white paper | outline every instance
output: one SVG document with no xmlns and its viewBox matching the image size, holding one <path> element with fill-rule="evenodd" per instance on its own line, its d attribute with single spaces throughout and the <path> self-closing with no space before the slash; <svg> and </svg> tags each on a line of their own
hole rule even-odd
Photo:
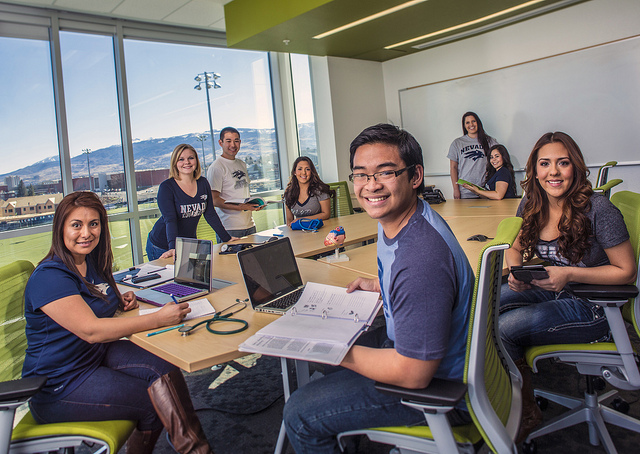
<svg viewBox="0 0 640 454">
<path fill-rule="evenodd" d="M 212 307 L 210 302 L 205 298 L 188 301 L 189 307 L 191 308 L 191 312 L 182 320 L 186 321 L 202 317 L 208 315 L 215 314 L 216 310 Z M 144 315 L 154 313 L 162 308 L 157 307 L 146 309 L 139 309 L 139 315 Z"/>
<path fill-rule="evenodd" d="M 240 351 L 264 354 L 275 356 L 334 364 L 340 363 L 359 334 L 364 331 L 377 312 L 381 304 L 378 293 L 360 291 L 347 294 L 344 288 L 308 282 L 299 301 L 286 314 L 263 328 L 239 346 Z"/>
</svg>

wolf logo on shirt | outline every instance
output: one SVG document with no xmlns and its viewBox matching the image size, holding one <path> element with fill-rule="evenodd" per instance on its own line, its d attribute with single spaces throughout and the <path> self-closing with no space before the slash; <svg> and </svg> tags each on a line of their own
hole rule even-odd
<svg viewBox="0 0 640 454">
<path fill-rule="evenodd" d="M 246 178 L 246 174 L 244 171 L 240 170 L 236 170 L 232 173 L 232 177 L 236 179 L 234 186 L 234 189 L 237 189 L 245 187 L 248 185 Z"/>
<path fill-rule="evenodd" d="M 478 149 L 463 150 L 462 155 L 463 158 L 467 159 L 471 159 L 474 161 L 485 158 L 485 154 L 483 149 L 482 148 Z"/>
</svg>

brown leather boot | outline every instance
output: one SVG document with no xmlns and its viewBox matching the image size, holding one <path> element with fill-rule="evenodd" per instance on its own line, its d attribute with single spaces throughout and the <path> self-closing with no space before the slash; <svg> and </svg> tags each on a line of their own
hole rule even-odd
<svg viewBox="0 0 640 454">
<path fill-rule="evenodd" d="M 523 405 L 521 421 L 516 439 L 516 444 L 522 443 L 527 437 L 537 426 L 541 424 L 543 418 L 542 413 L 536 402 L 533 390 L 532 381 L 532 369 L 529 367 L 524 358 L 514 361 L 522 376 L 522 405 Z"/>
<path fill-rule="evenodd" d="M 147 389 L 152 403 L 169 435 L 171 442 L 178 453 L 183 454 L 213 454 L 195 411 L 182 372 L 175 370 L 159 378 Z"/>
<path fill-rule="evenodd" d="M 157 440 L 163 429 L 152 431 L 140 431 L 136 428 L 130 436 L 126 444 L 126 454 L 152 454 Z"/>
</svg>

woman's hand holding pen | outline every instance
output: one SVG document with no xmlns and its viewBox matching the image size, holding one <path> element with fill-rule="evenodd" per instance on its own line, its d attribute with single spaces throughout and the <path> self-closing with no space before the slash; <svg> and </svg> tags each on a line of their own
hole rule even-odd
<svg viewBox="0 0 640 454">
<path fill-rule="evenodd" d="M 158 311 L 152 314 L 159 318 L 159 322 L 158 327 L 168 326 L 181 323 L 185 317 L 191 310 L 187 302 L 179 303 L 170 302 L 166 304 Z"/>
<path fill-rule="evenodd" d="M 138 303 L 134 292 L 133 291 L 129 291 L 123 294 L 122 295 L 122 308 L 124 312 L 135 309 L 138 307 Z"/>
</svg>

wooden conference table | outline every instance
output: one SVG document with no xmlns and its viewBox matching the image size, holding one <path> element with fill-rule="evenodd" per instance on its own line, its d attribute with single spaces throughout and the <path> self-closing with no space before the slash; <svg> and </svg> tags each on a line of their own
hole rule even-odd
<svg viewBox="0 0 640 454">
<path fill-rule="evenodd" d="M 377 275 L 377 267 L 375 257 L 375 244 L 346 251 L 352 260 L 339 266 L 302 258 L 333 250 L 323 244 L 324 237 L 329 230 L 339 225 L 343 226 L 347 234 L 346 245 L 360 243 L 377 237 L 377 221 L 373 220 L 365 213 L 351 215 L 327 220 L 321 231 L 312 233 L 281 228 L 281 234 L 290 238 L 303 280 L 339 286 L 344 286 L 362 274 Z M 243 356 L 238 350 L 238 345 L 279 316 L 255 312 L 249 306 L 234 316 L 245 320 L 249 323 L 249 330 L 231 335 L 216 335 L 209 333 L 203 324 L 185 338 L 175 330 L 149 337 L 143 332 L 130 336 L 133 342 L 188 372 L 192 372 Z M 481 233 L 492 237 L 501 219 L 514 215 L 519 199 L 498 201 L 470 200 L 456 200 L 431 206 L 445 217 L 470 258 L 475 257 L 471 262 L 475 265 L 479 252 L 486 243 L 466 242 L 468 236 Z M 218 255 L 220 245 L 215 245 L 212 276 L 236 283 L 206 296 L 215 309 L 219 311 L 248 296 L 235 255 Z M 244 238 L 242 242 L 263 240 L 266 231 L 261 238 L 260 233 Z M 137 310 L 123 316 L 137 316 Z M 468 212 L 479 214 L 470 218 Z M 150 307 L 142 303 L 140 307 Z M 352 265 L 349 269 L 344 265 Z M 195 323 L 201 319 L 190 322 Z"/>
</svg>

